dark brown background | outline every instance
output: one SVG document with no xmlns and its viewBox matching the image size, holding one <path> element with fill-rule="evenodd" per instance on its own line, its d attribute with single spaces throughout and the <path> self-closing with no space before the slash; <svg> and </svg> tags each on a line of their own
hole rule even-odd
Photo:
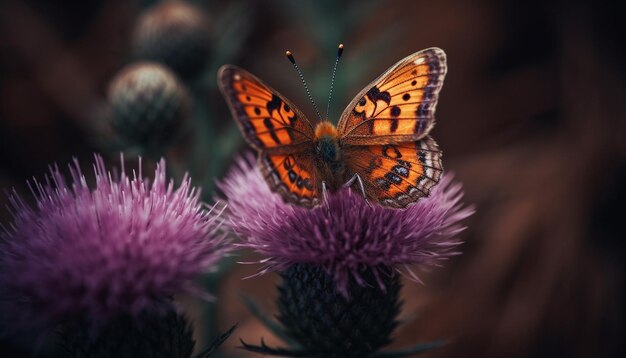
<svg viewBox="0 0 626 358">
<path fill-rule="evenodd" d="M 364 1 L 313 6 L 311 2 L 247 1 L 251 30 L 241 51 L 230 60 L 265 79 L 314 117 L 298 80 L 282 53 L 287 47 L 295 53 L 322 107 L 335 45 L 342 40 L 347 47 L 338 74 L 339 85 L 331 111 L 336 117 L 356 92 L 395 61 L 424 47 L 439 46 L 448 53 L 449 71 L 437 110 L 438 123 L 433 134 L 445 153 L 444 164 L 466 186 L 467 202 L 476 204 L 477 212 L 467 223 L 462 256 L 455 258 L 443 269 L 423 274 L 424 286 L 408 282 L 404 289 L 405 313 L 415 318 L 398 330 L 394 348 L 440 338 L 452 338 L 454 342 L 430 355 L 434 357 L 618 356 L 624 353 L 623 284 L 625 189 L 626 180 L 625 33 L 621 11 L 599 2 L 565 1 L 387 1 L 374 11 L 358 13 Z M 26 178 L 42 175 L 51 162 L 66 163 L 74 156 L 88 163 L 93 152 L 102 150 L 92 138 L 93 107 L 103 98 L 108 80 L 128 61 L 129 35 L 143 3 L 123 0 L 77 1 L 0 1 L 0 187 L 24 190 Z M 275 275 L 243 281 L 256 267 L 235 267 L 218 290 L 218 325 L 222 330 L 239 321 L 235 337 L 226 343 L 229 354 L 245 356 L 233 348 L 240 338 L 257 343 L 262 335 L 271 345 L 280 344 L 245 310 L 238 297 L 241 292 L 252 295 L 271 311 Z M 220 98 L 208 98 L 221 121 L 231 121 Z M 208 4 L 211 20 L 216 22 L 227 3 Z M 359 66 L 368 67 L 357 79 L 350 71 Z M 201 344 L 210 339 L 197 330 Z M 354 13 L 360 18 L 342 27 Z M 382 45 L 367 47 L 377 37 Z"/>
</svg>

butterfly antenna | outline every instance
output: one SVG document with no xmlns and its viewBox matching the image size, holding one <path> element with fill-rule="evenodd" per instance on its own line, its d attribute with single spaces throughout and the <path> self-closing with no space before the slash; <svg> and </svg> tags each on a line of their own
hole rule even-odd
<svg viewBox="0 0 626 358">
<path fill-rule="evenodd" d="M 322 118 L 319 111 L 317 106 L 316 105 L 310 92 L 301 70 L 300 69 L 296 62 L 294 57 L 291 51 L 287 50 L 285 54 L 296 70 L 303 84 L 310 101 L 312 103 L 317 115 L 319 120 L 322 121 Z"/>
<path fill-rule="evenodd" d="M 336 74 L 337 69 L 339 61 L 343 52 L 344 46 L 343 44 L 339 44 L 337 54 L 332 73 L 329 95 L 327 104 L 326 119 L 330 118 L 329 113 L 330 109 L 330 105 L 333 91 Z"/>
</svg>

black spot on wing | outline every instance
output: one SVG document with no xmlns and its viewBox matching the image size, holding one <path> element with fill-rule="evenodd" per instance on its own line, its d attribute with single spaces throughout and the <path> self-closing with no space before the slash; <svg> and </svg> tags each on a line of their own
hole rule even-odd
<svg viewBox="0 0 626 358">
<path fill-rule="evenodd" d="M 369 99 L 374 103 L 375 103 L 380 100 L 384 102 L 389 105 L 391 101 L 391 97 L 390 93 L 386 91 L 382 92 L 375 86 L 373 86 L 366 94 Z"/>
<path fill-rule="evenodd" d="M 288 176 L 291 183 L 294 183 L 298 177 L 294 171 L 293 170 L 289 170 L 288 172 Z"/>
<path fill-rule="evenodd" d="M 392 117 L 397 117 L 401 114 L 401 110 L 398 106 L 394 106 L 390 109 L 390 113 Z"/>
<path fill-rule="evenodd" d="M 382 148 L 382 153 L 384 157 L 395 159 L 398 159 L 402 157 L 401 153 L 396 146 L 390 144 L 388 145 L 383 145 Z"/>
<path fill-rule="evenodd" d="M 425 164 L 426 164 L 426 154 L 425 152 L 420 150 L 419 152 L 418 150 L 418 156 L 420 163 Z"/>
<path fill-rule="evenodd" d="M 390 189 L 391 185 L 391 182 L 382 178 L 378 178 L 376 179 L 375 180 L 375 184 L 381 189 L 386 191 Z"/>
<path fill-rule="evenodd" d="M 368 174 L 372 174 L 375 169 L 381 167 L 382 165 L 382 160 L 380 157 L 376 156 L 375 156 L 371 158 L 365 171 Z"/>
<path fill-rule="evenodd" d="M 399 177 L 399 176 L 392 172 L 387 172 L 384 176 L 388 181 L 394 183 L 394 184 L 398 184 L 402 183 L 402 178 Z"/>
<path fill-rule="evenodd" d="M 395 133 L 398 127 L 399 123 L 399 122 L 398 118 L 394 118 L 391 120 L 390 131 L 391 133 Z"/>
<path fill-rule="evenodd" d="M 310 191 L 313 191 L 313 186 L 311 181 L 310 178 L 306 178 L 304 179 L 303 179 L 302 183 L 305 188 Z"/>
<path fill-rule="evenodd" d="M 392 117 L 390 128 L 391 133 L 395 133 L 398 127 L 399 123 L 399 121 L 397 117 L 399 117 L 401 113 L 401 109 L 397 106 L 393 106 L 390 110 L 390 113 L 393 118 Z"/>
<path fill-rule="evenodd" d="M 269 118 L 264 118 L 263 122 L 270 135 L 270 136 L 275 143 L 280 145 L 281 144 L 280 140 L 276 134 L 274 125 L 271 119 Z"/>
<path fill-rule="evenodd" d="M 407 167 L 400 165 L 395 165 L 392 169 L 393 173 L 394 173 L 401 176 L 405 178 L 408 178 L 409 176 L 409 170 Z"/>
<path fill-rule="evenodd" d="M 268 102 L 266 107 L 267 107 L 268 112 L 271 114 L 273 110 L 279 110 L 280 106 L 282 103 L 281 99 L 276 95 L 272 93 L 272 97 L 271 101 Z"/>
<path fill-rule="evenodd" d="M 295 158 L 291 155 L 290 155 L 286 157 L 283 163 L 283 168 L 286 170 L 290 170 L 294 168 L 295 162 Z"/>
</svg>

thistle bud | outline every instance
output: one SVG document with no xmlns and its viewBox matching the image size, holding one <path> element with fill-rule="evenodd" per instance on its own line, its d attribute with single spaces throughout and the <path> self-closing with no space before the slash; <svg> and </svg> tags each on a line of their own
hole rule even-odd
<svg viewBox="0 0 626 358">
<path fill-rule="evenodd" d="M 200 74 L 204 69 L 207 62 L 210 50 L 209 27 L 209 21 L 203 11 L 191 5 L 181 1 L 172 1 L 161 3 L 145 11 L 138 20 L 133 37 L 133 50 L 137 58 L 160 62 L 166 65 L 176 72 L 180 77 L 186 79 Z"/>
<path fill-rule="evenodd" d="M 190 98 L 186 89 L 172 72 L 160 64 L 147 62 L 138 62 L 130 65 L 120 71 L 111 82 L 108 93 L 108 98 L 111 109 L 111 125 L 118 135 L 130 146 L 136 146 L 146 151 L 158 151 L 174 141 L 190 114 Z"/>
<path fill-rule="evenodd" d="M 278 306 L 279 310 L 279 318 L 287 333 L 299 342 L 307 351 L 318 356 L 333 357 L 368 357 L 391 342 L 391 335 L 397 324 L 397 316 L 400 310 L 399 295 L 401 286 L 399 276 L 391 274 L 385 276 L 385 292 L 374 286 L 364 287 L 351 280 L 349 286 L 350 298 L 344 297 L 337 289 L 332 276 L 327 273 L 323 267 L 315 265 L 294 264 L 280 274 L 283 280 L 279 288 Z M 361 273 L 364 279 L 372 282 L 376 281 L 372 272 L 367 270 Z"/>
</svg>

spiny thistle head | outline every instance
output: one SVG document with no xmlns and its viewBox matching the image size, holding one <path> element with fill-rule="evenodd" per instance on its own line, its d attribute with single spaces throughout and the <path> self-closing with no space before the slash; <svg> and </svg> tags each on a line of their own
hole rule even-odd
<svg viewBox="0 0 626 358">
<path fill-rule="evenodd" d="M 229 248 L 220 229 L 222 221 L 219 208 L 206 208 L 199 198 L 200 192 L 193 187 L 187 176 L 178 187 L 166 179 L 164 160 L 158 163 L 152 180 L 143 178 L 140 165 L 138 173 L 126 174 L 123 164 L 118 178 L 106 169 L 102 157 L 96 156 L 94 165 L 95 177 L 95 188 L 91 189 L 77 162 L 70 166 L 71 182 L 66 181 L 57 167 L 52 168 L 45 182 L 32 182 L 36 203 L 33 208 L 14 192 L 10 199 L 14 221 L 0 232 L 0 288 L 3 304 L 2 314 L 16 323 L 50 325 L 70 319 L 87 317 L 103 321 L 119 315 L 137 316 L 143 312 L 167 306 L 175 294 L 189 292 L 203 294 L 202 290 L 191 282 L 194 277 L 211 269 Z"/>
<path fill-rule="evenodd" d="M 146 62 L 138 62 L 123 68 L 111 81 L 108 92 L 108 99 L 111 110 L 111 126 L 124 142 L 129 146 L 137 147 L 146 152 L 161 151 L 175 140 L 181 131 L 191 112 L 191 100 L 187 90 L 173 73 L 164 66 L 156 63 Z"/>
<path fill-rule="evenodd" d="M 342 190 L 329 196 L 328 207 L 322 206 L 310 209 L 285 204 L 278 195 L 271 192 L 258 168 L 245 159 L 240 159 L 220 186 L 229 204 L 230 225 L 235 232 L 242 237 L 241 247 L 253 249 L 265 257 L 259 261 L 266 265 L 259 273 L 275 270 L 283 271 L 295 264 L 309 264 L 321 266 L 333 277 L 339 291 L 345 296 L 349 296 L 349 282 L 352 278 L 361 285 L 376 284 L 384 291 L 385 287 L 379 267 L 392 268 L 417 280 L 410 266 L 417 265 L 436 265 L 451 256 L 458 254 L 457 246 L 461 243 L 456 237 L 464 228 L 460 222 L 473 213 L 472 209 L 464 206 L 461 201 L 463 194 L 460 183 L 453 183 L 451 175 L 445 175 L 429 196 L 403 210 L 387 208 L 374 204 L 370 205 L 359 195 L 348 190 Z M 372 271 L 375 282 L 366 282 L 359 272 Z"/>
<path fill-rule="evenodd" d="M 207 64 L 210 50 L 209 23 L 207 16 L 202 10 L 183 1 L 164 1 L 146 10 L 138 19 L 133 38 L 133 50 L 137 58 L 160 62 L 166 65 L 177 73 L 182 78 L 191 78 L 200 74 Z"/>
<path fill-rule="evenodd" d="M 322 266 L 307 264 L 294 264 L 281 273 L 282 281 L 279 287 L 278 303 L 279 313 L 278 318 L 290 336 L 302 345 L 311 356 L 324 357 L 367 357 L 392 341 L 391 335 L 398 323 L 397 318 L 401 305 L 399 298 L 401 283 L 398 275 L 391 275 L 388 269 L 381 267 L 379 273 L 383 273 L 380 277 L 385 284 L 385 292 L 374 287 L 362 286 L 352 280 L 348 282 L 349 300 L 339 293 L 332 276 L 328 274 Z M 358 273 L 367 281 L 373 281 L 374 270 L 366 268 Z"/>
</svg>

